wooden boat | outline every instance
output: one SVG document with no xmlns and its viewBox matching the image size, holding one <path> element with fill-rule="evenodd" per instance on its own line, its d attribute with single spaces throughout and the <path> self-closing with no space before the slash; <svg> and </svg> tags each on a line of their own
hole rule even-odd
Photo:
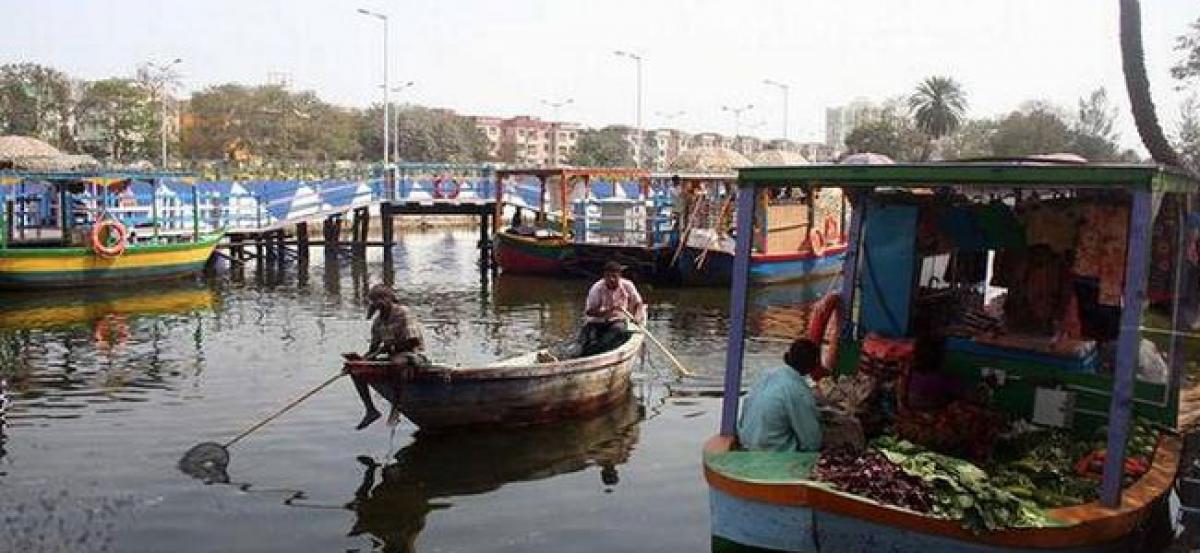
<svg viewBox="0 0 1200 553">
<path fill-rule="evenodd" d="M 122 285 L 138 281 L 180 278 L 200 273 L 223 235 L 218 224 L 211 219 L 220 217 L 211 200 L 201 203 L 202 192 L 183 174 L 126 172 L 116 173 L 42 173 L 0 171 L 0 258 L 0 289 L 27 290 Z M 201 220 L 201 205 L 208 206 L 203 224 Z"/>
<path fill-rule="evenodd" d="M 574 257 L 574 247 L 568 239 L 558 234 L 541 237 L 534 235 L 524 235 L 514 232 L 510 229 L 497 233 L 495 237 L 494 248 L 497 264 L 507 274 L 520 274 L 553 276 L 567 274 L 567 269 Z"/>
<path fill-rule="evenodd" d="M 550 347 L 502 360 L 486 366 L 458 367 L 439 365 L 415 369 L 399 368 L 386 361 L 348 360 L 345 364 L 345 371 L 367 379 L 372 387 L 425 432 L 468 427 L 520 426 L 579 417 L 603 411 L 622 398 L 629 388 L 632 367 L 642 347 L 643 337 L 640 332 L 632 332 L 628 340 L 616 349 L 593 356 L 556 361 Z"/>
<path fill-rule="evenodd" d="M 396 453 L 395 460 L 382 468 L 378 484 L 374 478 L 374 468 L 367 468 L 364 482 L 349 505 L 356 515 L 350 535 L 370 534 L 381 540 L 385 551 L 412 551 L 416 540 L 432 513 L 451 506 L 465 496 L 490 493 L 513 483 L 537 481 L 582 471 L 593 472 L 597 485 L 618 486 L 619 467 L 628 461 L 638 441 L 642 408 L 638 401 L 627 392 L 608 410 L 590 417 L 555 424 L 516 429 L 500 429 L 433 435 L 418 432 L 413 442 Z"/>
<path fill-rule="evenodd" d="M 709 491 L 714 550 L 811 552 L 887 550 L 918 553 L 953 552 L 1050 551 L 1081 553 L 1149 550 L 1147 542 L 1170 537 L 1168 506 L 1182 455 L 1182 439 L 1177 435 L 1180 389 L 1193 323 L 1185 320 L 1200 301 L 1195 265 L 1164 273 L 1153 254 L 1200 240 L 1200 202 L 1195 201 L 1200 182 L 1168 168 L 1146 165 L 1092 165 L 1033 160 L 1016 162 L 941 163 L 860 167 L 823 166 L 742 169 L 739 176 L 739 229 L 754 221 L 757 191 L 800 185 L 845 188 L 854 203 L 840 297 L 832 312 L 821 335 L 833 328 L 835 349 L 826 367 L 841 375 L 855 374 L 869 334 L 913 338 L 919 316 L 936 317 L 926 301 L 943 297 L 925 283 L 934 271 L 922 263 L 946 249 L 967 248 L 941 242 L 959 220 L 929 223 L 928 213 L 983 214 L 981 207 L 1009 209 L 992 200 L 1017 189 L 1026 210 L 1038 208 L 1040 202 L 1064 201 L 1060 191 L 1069 190 L 1068 202 L 1084 202 L 1069 209 L 1050 203 L 1047 217 L 1075 217 L 1077 208 L 1115 209 L 1129 223 L 1120 252 L 1125 277 L 1119 294 L 1119 321 L 1108 340 L 1127 355 L 1115 355 L 1111 374 L 1098 374 L 1083 352 L 1071 357 L 1035 349 L 1036 339 L 996 347 L 992 330 L 978 336 L 948 338 L 940 370 L 969 388 L 988 386 L 994 407 L 1013 417 L 1061 427 L 1083 437 L 1103 432 L 1109 445 L 1097 501 L 1046 510 L 1048 525 L 973 532 L 950 520 L 895 507 L 839 491 L 807 477 L 814 454 L 743 451 L 737 446 L 736 427 L 741 382 L 751 264 L 751 236 L 739 236 L 733 274 L 733 303 L 720 434 L 707 442 L 702 455 Z M 1147 474 L 1123 483 L 1127 441 L 1135 415 L 1161 428 Z M 1139 371 L 1139 343 L 1156 342 L 1168 355 L 1162 381 L 1146 380 Z M 1052 382 L 1068 399 L 1047 399 L 1045 382 Z M 1153 285 L 1166 292 L 1151 304 L 1147 290 Z M 1004 379 L 985 383 L 986 372 L 1002 371 Z M 977 278 L 958 272 L 953 286 Z M 1022 280 L 1009 280 L 1008 291 L 1019 290 Z M 984 237 L 983 249 L 1004 239 Z M 965 295 L 972 308 L 984 300 Z M 993 221 L 992 231 L 1013 228 Z M 1048 409 L 1064 417 L 1045 417 Z"/>
<path fill-rule="evenodd" d="M 760 208 L 754 222 L 753 250 L 750 259 L 749 282 L 756 286 L 827 278 L 841 272 L 846 250 L 844 231 L 848 210 L 840 190 L 835 188 L 815 189 L 815 194 L 804 194 L 797 198 L 785 193 L 776 195 L 761 190 L 756 197 Z M 682 179 L 680 214 L 687 215 L 680 241 L 677 267 L 680 279 L 686 285 L 709 286 L 728 286 L 732 281 L 736 244 L 731 232 L 734 211 L 733 176 L 703 176 Z"/>
<path fill-rule="evenodd" d="M 175 279 L 195 275 L 202 271 L 221 238 L 221 234 L 210 234 L 195 241 L 167 244 L 130 245 L 119 257 L 100 257 L 90 249 L 79 247 L 23 248 L 0 249 L 0 289 L 30 290 L 128 284 L 135 281 Z"/>
<path fill-rule="evenodd" d="M 638 169 L 608 168 L 604 169 L 552 167 L 502 170 L 496 172 L 497 221 L 503 221 L 503 205 L 508 201 L 535 214 L 533 225 L 497 230 L 495 240 L 496 261 L 503 272 L 511 274 L 560 275 L 596 275 L 604 262 L 616 258 L 636 270 L 648 267 L 643 261 L 649 259 L 652 266 L 665 265 L 654 261 L 665 257 L 666 244 L 656 243 L 664 234 L 626 228 L 629 218 L 593 213 L 600 203 L 613 207 L 645 210 L 642 200 L 649 195 L 649 173 Z M 596 197 L 595 192 L 601 185 L 616 190 L 617 182 L 638 181 L 638 199 L 613 203 Z M 507 181 L 522 178 L 537 178 L 537 205 L 529 205 L 522 195 L 510 193 L 514 185 Z M 666 219 L 650 213 L 638 218 L 638 223 L 651 227 L 662 227 Z"/>
</svg>

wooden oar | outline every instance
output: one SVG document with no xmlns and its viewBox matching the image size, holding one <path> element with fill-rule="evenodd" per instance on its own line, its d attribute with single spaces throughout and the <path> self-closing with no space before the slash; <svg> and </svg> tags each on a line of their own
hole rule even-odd
<svg viewBox="0 0 1200 553">
<path fill-rule="evenodd" d="M 681 374 L 685 376 L 693 376 L 694 373 L 686 368 L 664 344 L 660 341 L 642 325 L 639 323 L 635 317 L 622 307 L 618 307 L 622 313 L 628 317 L 629 321 L 651 340 L 655 344 L 659 347 L 662 352 L 672 361 Z"/>
</svg>

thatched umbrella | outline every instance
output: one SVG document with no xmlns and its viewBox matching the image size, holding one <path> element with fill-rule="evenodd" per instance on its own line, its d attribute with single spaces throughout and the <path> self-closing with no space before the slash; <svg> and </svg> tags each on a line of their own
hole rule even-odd
<svg viewBox="0 0 1200 553">
<path fill-rule="evenodd" d="M 764 150 L 756 153 L 752 158 L 755 165 L 766 166 L 783 166 L 806 165 L 810 162 L 804 156 L 799 153 L 790 151 L 773 149 L 774 150 Z"/>
<path fill-rule="evenodd" d="M 849 165 L 871 165 L 892 164 L 896 163 L 891 158 L 885 155 L 873 153 L 857 153 L 845 156 L 839 163 Z"/>
<path fill-rule="evenodd" d="M 12 135 L 0 136 L 0 169 L 13 169 L 33 171 L 65 171 L 96 168 L 100 165 L 92 156 L 65 154 L 43 141 L 28 137 Z"/>
<path fill-rule="evenodd" d="M 668 165 L 671 171 L 694 173 L 733 173 L 737 168 L 753 165 L 750 161 L 743 155 L 731 149 L 719 147 L 695 147 L 682 152 Z"/>
</svg>

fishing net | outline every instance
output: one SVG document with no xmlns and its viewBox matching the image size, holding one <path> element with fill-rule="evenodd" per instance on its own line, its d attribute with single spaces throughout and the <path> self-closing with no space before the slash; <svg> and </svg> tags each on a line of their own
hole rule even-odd
<svg viewBox="0 0 1200 553">
<path fill-rule="evenodd" d="M 212 442 L 203 442 L 189 449 L 180 460 L 178 465 L 180 470 L 186 474 L 209 483 L 228 483 L 230 479 L 226 471 L 231 456 L 225 446 Z"/>
</svg>

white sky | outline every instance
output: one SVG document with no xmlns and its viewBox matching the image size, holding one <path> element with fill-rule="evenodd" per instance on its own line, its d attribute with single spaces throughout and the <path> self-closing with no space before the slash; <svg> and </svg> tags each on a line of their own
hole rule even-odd
<svg viewBox="0 0 1200 553">
<path fill-rule="evenodd" d="M 756 105 L 742 116 L 742 132 L 771 138 L 781 134 L 781 92 L 761 83 L 765 77 L 791 84 L 789 134 L 792 139 L 823 140 L 824 109 L 861 96 L 876 101 L 907 92 L 923 77 L 937 73 L 952 76 L 967 87 L 971 116 L 1001 115 L 1029 99 L 1047 100 L 1073 109 L 1077 98 L 1102 85 L 1120 105 L 1121 142 L 1130 147 L 1138 142 L 1127 108 L 1119 54 L 1117 0 L 594 0 L 206 0 L 185 2 L 170 0 L 0 0 L 0 63 L 36 61 L 88 79 L 131 74 L 139 61 L 183 58 L 184 88 L 190 92 L 223 82 L 263 83 L 273 71 L 289 74 L 296 89 L 311 89 L 330 102 L 361 107 L 380 97 L 382 36 L 381 22 L 356 13 L 358 7 L 389 13 L 391 82 L 416 81 L 402 99 L 474 114 L 554 116 L 541 100 L 575 99 L 559 116 L 590 125 L 634 122 L 635 88 L 633 61 L 612 54 L 618 48 L 644 55 L 644 125 L 732 133 L 733 117 L 720 106 Z M 1152 87 L 1166 128 L 1173 131 L 1183 93 L 1176 91 L 1167 69 L 1181 56 L 1171 50 L 1174 41 L 1200 13 L 1196 0 L 1143 0 L 1143 32 Z M 672 123 L 655 113 L 686 111 Z"/>
</svg>

